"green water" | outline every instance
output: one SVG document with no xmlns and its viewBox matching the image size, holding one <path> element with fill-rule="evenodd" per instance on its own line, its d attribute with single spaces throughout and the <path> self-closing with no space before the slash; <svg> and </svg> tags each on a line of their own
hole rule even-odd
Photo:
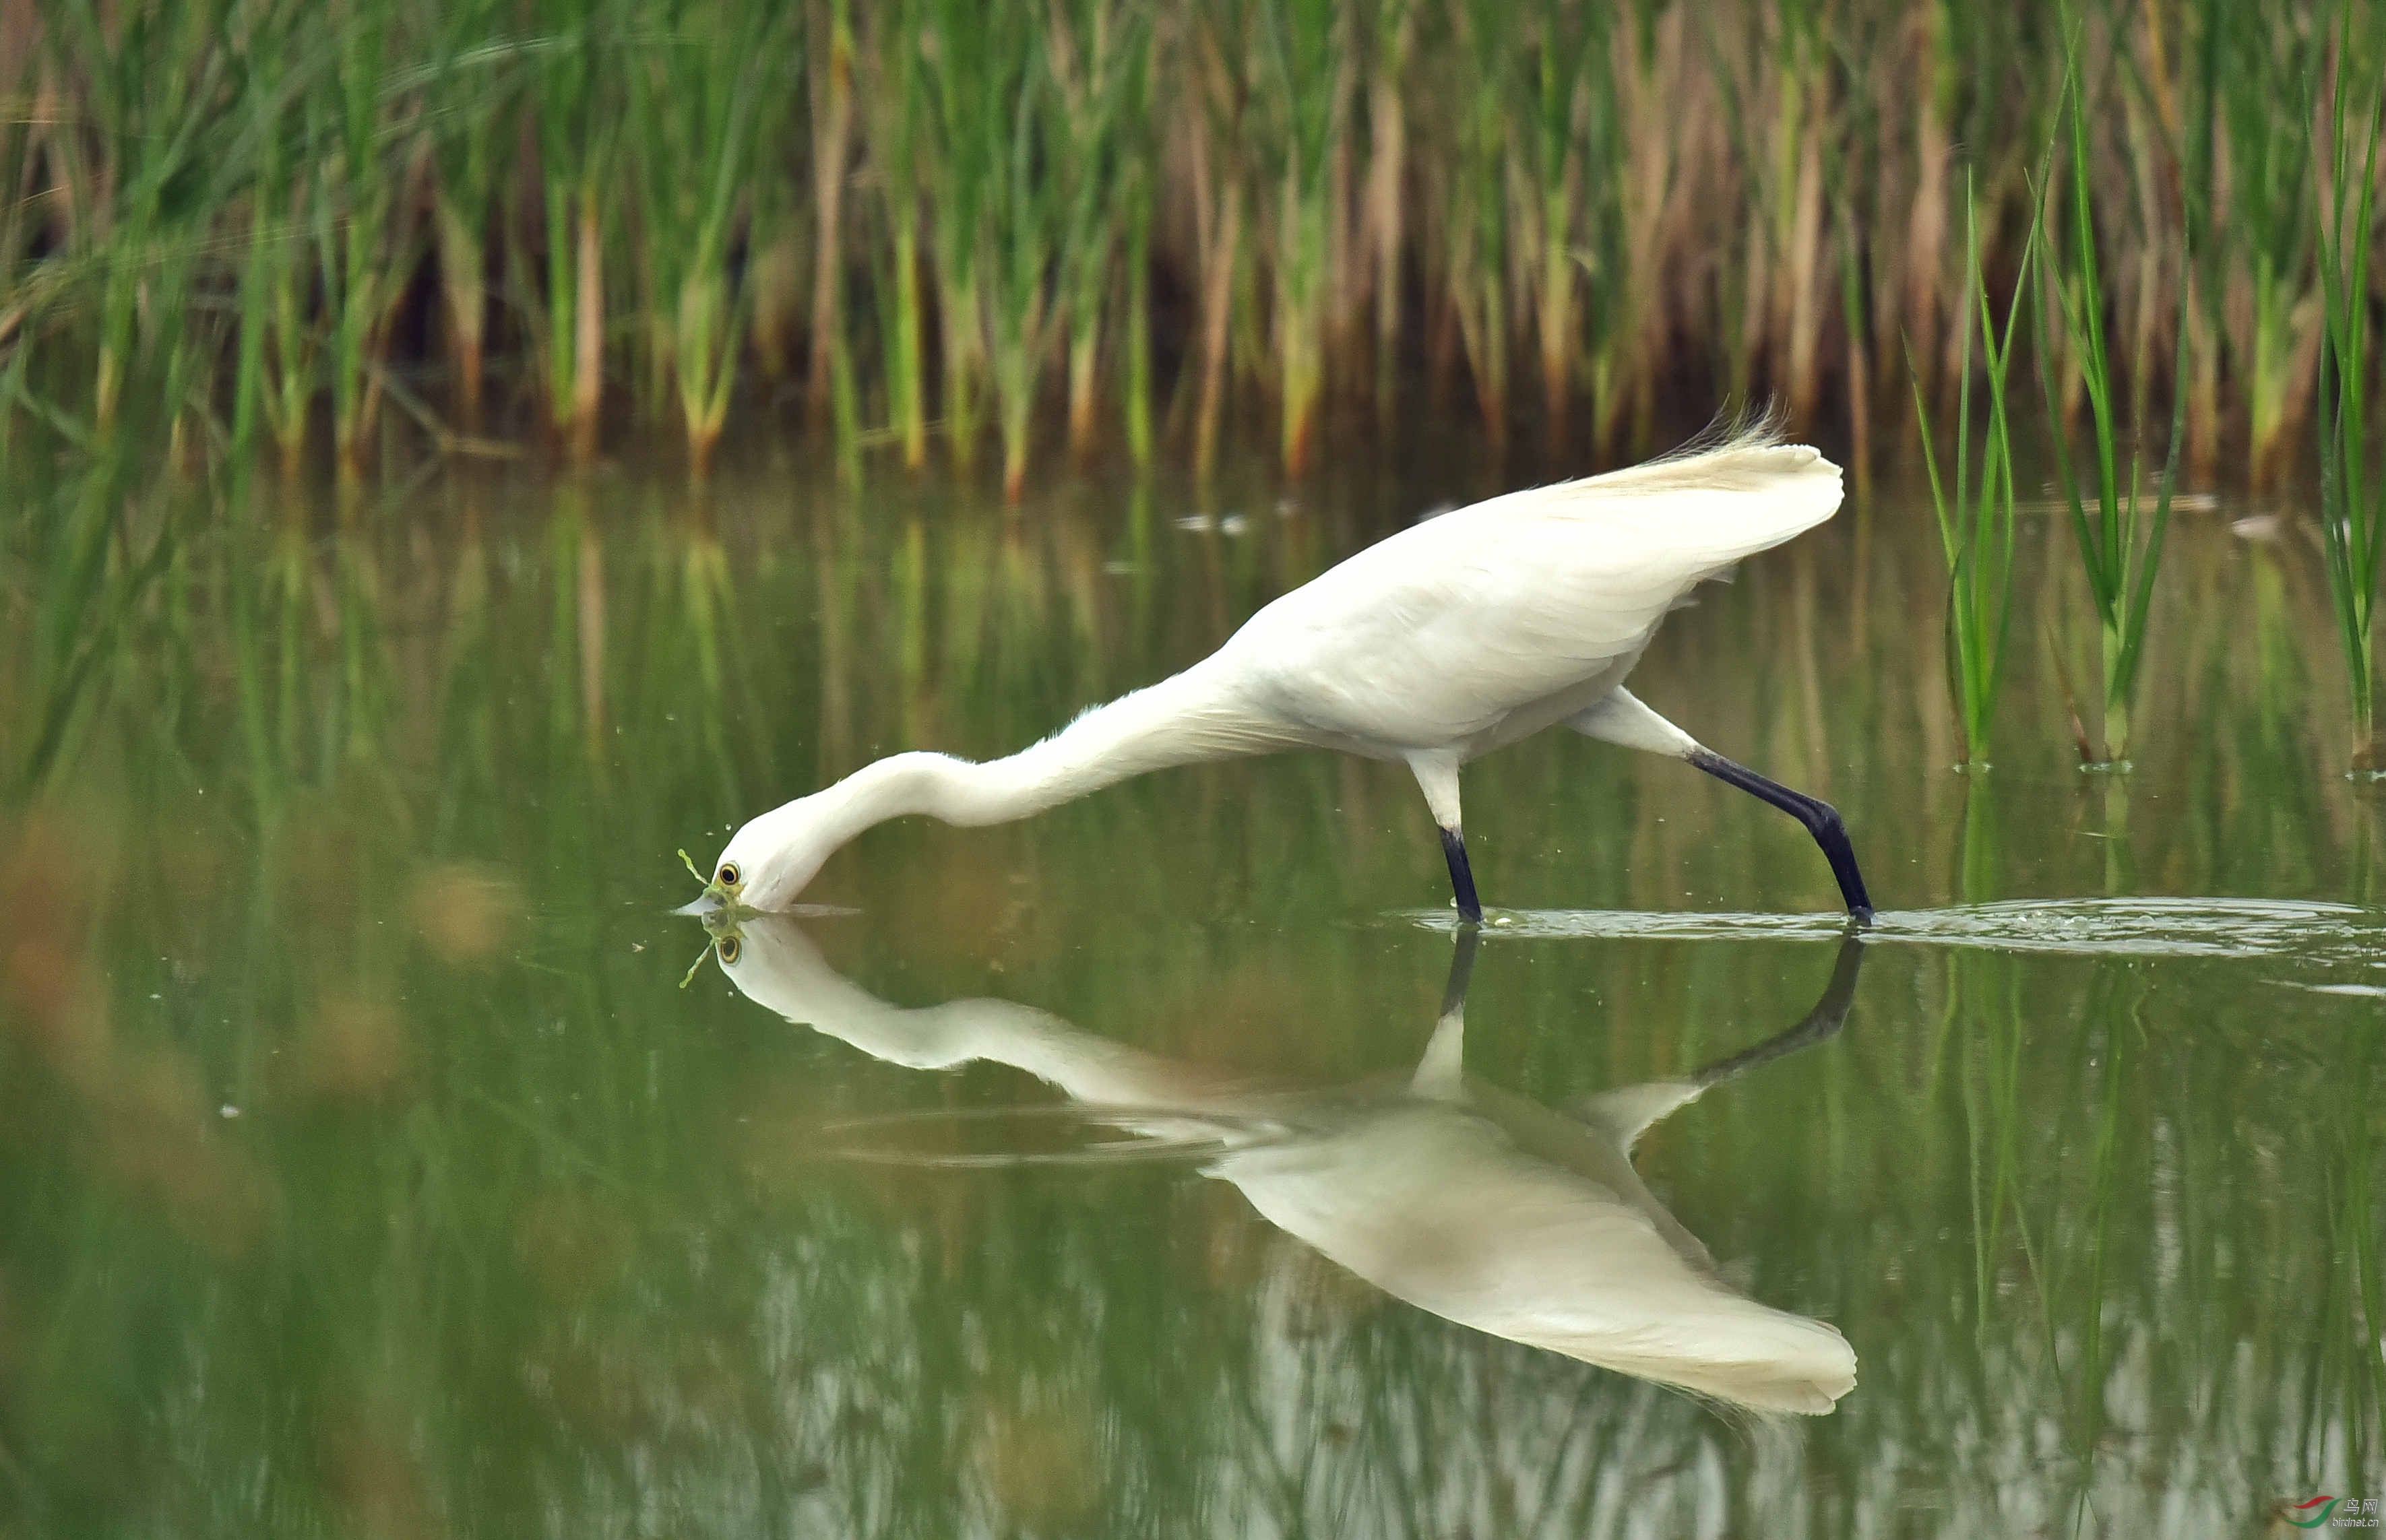
<svg viewBox="0 0 2386 1540">
<path fill-rule="evenodd" d="M 1383 470 L 1297 491 L 1074 485 L 1015 515 L 927 486 L 835 484 L 759 467 L 692 496 L 669 477 L 425 477 L 361 496 L 23 480 L 0 600 L 0 1496 L 6 1535 L 1927 1535 L 2257 1534 L 2314 1493 L 2385 1497 L 2386 806 L 2350 783 L 2315 550 L 2231 534 L 2236 509 L 2180 516 L 2126 779 L 2081 776 L 2046 649 L 2070 628 L 2053 519 L 2026 529 L 2024 628 L 1993 774 L 1955 776 L 1938 661 L 1940 583 L 1924 504 L 1887 491 L 1669 620 L 1634 688 L 1707 742 L 1842 808 L 1884 916 L 1873 941 L 1843 953 L 1828 870 L 1790 820 L 1683 767 L 1551 733 L 1468 771 L 1469 840 L 1494 919 L 1456 1011 L 1443 863 L 1405 771 L 1313 755 L 1164 772 L 1011 827 L 885 826 L 835 858 L 809 895 L 828 911 L 753 927 L 680 985 L 706 940 L 675 846 L 706 860 L 738 820 L 898 747 L 996 755 L 1203 654 L 1262 601 L 1472 482 Z M 1852 1353 L 1855 1383 L 1816 1417 L 1732 1409 L 1817 1391 L 1714 1360 L 1731 1329 Z"/>
</svg>

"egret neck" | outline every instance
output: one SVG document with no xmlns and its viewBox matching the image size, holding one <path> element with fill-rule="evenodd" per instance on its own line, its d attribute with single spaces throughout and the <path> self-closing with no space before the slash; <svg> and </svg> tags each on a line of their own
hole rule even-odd
<svg viewBox="0 0 2386 1540">
<path fill-rule="evenodd" d="M 906 752 L 870 764 L 825 789 L 760 815 L 738 830 L 721 859 L 740 869 L 746 902 L 760 909 L 785 907 L 834 851 L 876 823 L 909 814 L 923 814 L 958 826 L 979 826 L 1018 820 L 1153 770 L 1285 748 L 1290 741 L 1283 729 L 1246 707 L 1212 668 L 1197 667 L 1084 713 L 1063 730 L 1015 754 L 982 763 L 932 752 Z"/>
</svg>

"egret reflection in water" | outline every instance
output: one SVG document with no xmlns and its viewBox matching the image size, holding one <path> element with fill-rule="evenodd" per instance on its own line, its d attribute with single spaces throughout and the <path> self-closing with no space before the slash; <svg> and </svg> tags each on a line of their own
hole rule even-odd
<svg viewBox="0 0 2386 1540">
<path fill-rule="evenodd" d="M 1062 1090 L 1086 1120 L 1127 1133 L 1148 1152 L 1200 1155 L 1204 1174 L 1231 1183 L 1267 1221 L 1388 1295 L 1457 1323 L 1754 1411 L 1824 1414 L 1855 1383 L 1853 1349 L 1832 1325 L 1756 1302 L 1722 1281 L 1707 1251 L 1648 1190 L 1630 1155 L 1645 1130 L 1725 1079 L 1836 1032 L 1845 1020 L 1865 950 L 1847 938 L 1822 999 L 1789 1031 L 1685 1078 L 1614 1088 L 1562 1113 L 1463 1074 L 1463 1004 L 1476 938 L 1459 938 L 1443 1009 L 1414 1072 L 1329 1089 L 1287 1087 L 1134 1049 L 1016 1002 L 973 997 L 910 1010 L 882 1001 L 835 972 L 797 925 L 782 916 L 747 916 L 716 941 L 724 971 L 748 998 L 892 1064 L 930 1070 L 983 1059 L 1016 1067 Z M 910 1119 L 843 1128 L 879 1133 Z"/>
</svg>

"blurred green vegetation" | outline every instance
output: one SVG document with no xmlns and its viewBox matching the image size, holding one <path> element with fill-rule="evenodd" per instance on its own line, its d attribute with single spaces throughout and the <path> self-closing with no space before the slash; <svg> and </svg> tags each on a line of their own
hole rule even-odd
<svg viewBox="0 0 2386 1540">
<path fill-rule="evenodd" d="M 274 0 L 0 6 L 0 286 L 9 412 L 89 442 L 140 405 L 184 455 L 324 444 L 350 469 L 370 469 L 394 417 L 453 450 L 546 434 L 585 455 L 606 439 L 669 428 L 703 468 L 739 401 L 773 423 L 794 404 L 852 460 L 881 445 L 916 467 L 937 436 L 965 469 L 992 430 L 1013 501 L 1061 433 L 1079 457 L 1116 446 L 1145 461 L 1171 441 L 1206 470 L 1227 428 L 1265 425 L 1293 471 L 1417 407 L 1473 407 L 1493 444 L 1529 426 L 1566 466 L 1651 446 L 1666 412 L 1702 419 L 1718 398 L 1777 395 L 1802 432 L 1845 426 L 1860 463 L 1907 414 L 1906 357 L 1928 400 L 1953 404 L 1975 311 L 1964 232 L 1976 220 L 1986 283 L 2010 288 L 2039 193 L 2093 226 L 2103 282 L 2080 297 L 2109 341 L 2112 399 L 2180 401 L 2190 470 L 2239 466 L 2263 482 L 2303 456 L 2327 352 L 2329 396 L 2379 364 L 2358 316 L 2377 299 L 2353 253 L 2375 240 L 2376 114 L 2386 21 L 2362 0 L 2016 6 L 1935 0 L 1548 0 L 1520 7 L 1451 0 L 541 0 L 527 6 Z M 2076 72 L 2080 156 L 2032 188 Z"/>
</svg>

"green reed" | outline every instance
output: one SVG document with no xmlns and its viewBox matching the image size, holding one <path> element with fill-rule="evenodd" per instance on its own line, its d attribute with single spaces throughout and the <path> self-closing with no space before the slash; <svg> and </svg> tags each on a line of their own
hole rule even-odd
<svg viewBox="0 0 2386 1540">
<path fill-rule="evenodd" d="M 615 156 L 622 140 L 622 69 L 629 40 L 615 33 L 621 6 L 583 7 L 569 0 L 546 0 L 534 9 L 536 31 L 528 50 L 528 102 L 539 152 L 534 188 L 544 218 L 544 304 L 527 303 L 522 310 L 534 342 L 532 353 L 550 429 L 568 442 L 576 457 L 586 458 L 596 449 L 604 376 L 607 244 L 618 238 L 620 211 L 612 195 Z M 533 296 L 539 292 L 523 261 L 515 282 L 518 289 Z"/>
<path fill-rule="evenodd" d="M 1510 29 L 1508 8 L 1497 0 L 1474 0 L 1452 7 L 1453 48 L 1450 91 L 1456 111 L 1451 173 L 1445 217 L 1450 295 L 1486 434 L 1495 454 L 1504 447 L 1510 407 L 1511 281 L 1509 169 L 1518 151 L 1542 148 L 1540 125 L 1531 120 L 1513 125 L 1509 117 L 1521 90 L 1543 82 L 1524 54 L 1530 42 Z M 1520 129 L 1525 144 L 1511 142 Z"/>
<path fill-rule="evenodd" d="M 1066 162 L 1084 153 L 1099 160 L 1099 147 L 1074 145 L 1057 123 L 1050 64 L 1028 29 L 1004 14 L 973 7 L 989 16 L 992 32 L 981 53 L 986 62 L 973 71 L 983 85 L 970 94 L 984 107 L 984 116 L 962 132 L 985 135 L 987 142 L 976 172 L 986 177 L 983 300 L 1006 500 L 1016 503 L 1023 495 L 1032 418 L 1061 318 L 1054 269 L 1072 208 L 1065 178 L 1038 172 L 1045 160 Z"/>
<path fill-rule="evenodd" d="M 1642 23 L 1627 15 L 1609 18 L 1611 35 L 1603 73 L 1592 80 L 1589 108 L 1591 135 L 1587 248 L 1582 258 L 1593 288 L 1587 350 L 1595 440 L 1602 454 L 1613 452 L 1628 421 L 1634 437 L 1645 437 L 1653 428 L 1659 353 L 1664 332 L 1661 276 L 1654 259 L 1664 242 L 1664 219 L 1679 149 L 1664 131 L 1670 69 L 1682 49 L 1684 26 Z"/>
<path fill-rule="evenodd" d="M 392 384 L 443 369 L 455 419 L 475 432 L 485 402 L 537 402 L 545 428 L 584 454 L 604 411 L 709 445 L 800 347 L 810 427 L 880 422 L 916 467 L 937 418 L 962 464 L 991 419 L 1015 482 L 1048 408 L 1080 457 L 1115 440 L 1148 463 L 1172 433 L 1197 462 L 1263 401 L 1285 464 L 1310 463 L 1337 427 L 1335 391 L 1391 403 L 1401 369 L 1470 378 L 1490 438 L 1538 411 L 1555 452 L 1580 391 L 1602 457 L 1657 437 L 1661 407 L 1738 390 L 1783 396 L 1802 429 L 1868 428 L 1876 386 L 1905 344 L 1934 407 L 1974 319 L 1949 161 L 1957 144 L 1996 198 L 2026 180 L 2068 46 L 2065 27 L 2024 7 L 1940 6 L 1919 27 L 1891 0 L 1425 5 L 1406 0 L 1068 0 L 1059 6 L 823 0 L 797 16 L 736 0 L 538 0 L 533 5 L 169 6 L 76 4 L 44 29 L 43 107 L 0 135 L 15 186 L 0 235 L 10 291 L 0 331 L 36 348 L 23 382 L 40 414 L 109 422 L 129 392 L 181 401 L 186 443 L 274 441 L 293 462 L 325 407 L 344 462 L 361 463 Z M 2098 0 L 2088 36 L 2107 106 L 2078 169 L 2098 215 L 2116 387 L 2151 399 L 2183 368 L 2197 465 L 2240 460 L 2270 476 L 2283 435 L 2311 406 L 2325 310 L 2317 154 L 2288 110 L 2323 50 L 2288 13 L 2213 0 L 2183 14 Z M 1986 230 L 1981 267 L 2002 289 L 2019 269 L 2018 231 Z M 2066 402 L 2086 407 L 2066 329 L 2054 329 Z M 852 368 L 857 411 L 831 412 L 838 357 Z M 2183 349 L 2162 345 L 2190 295 Z M 2185 226 L 2198 260 L 2174 263 Z"/>
<path fill-rule="evenodd" d="M 46 73 L 59 83 L 51 119 L 19 141 L 19 152 L 49 169 L 57 213 L 52 227 L 67 273 L 57 300 L 70 323 L 87 312 L 96 323 L 79 336 L 91 360 L 88 423 L 103 437 L 114 429 L 129 389 L 158 390 L 186 373 L 191 337 L 182 325 L 196 269 L 195 257 L 237 169 L 220 161 L 231 58 L 220 40 L 230 8 L 219 2 L 167 10 L 144 6 L 115 19 L 91 3 L 63 6 L 44 25 Z M 38 269 L 23 292 L 41 294 Z"/>
<path fill-rule="evenodd" d="M 1149 260 L 1150 192 L 1143 170 L 1150 106 L 1151 17 L 1143 6 L 1122 0 L 1083 0 L 1050 11 L 1044 71 L 1049 84 L 1052 141 L 1061 149 L 1060 231 L 1056 244 L 1066 347 L 1068 439 L 1073 453 L 1085 457 L 1097 443 L 1099 375 L 1106 325 L 1115 307 L 1115 269 L 1123 255 L 1135 282 Z M 1148 305 L 1130 304 L 1117 329 L 1125 332 L 1130 357 L 1143 350 L 1124 393 L 1130 407 L 1149 392 L 1148 342 L 1136 334 L 1148 325 Z M 1139 428 L 1130 422 L 1130 444 L 1149 444 L 1148 419 Z"/>
<path fill-rule="evenodd" d="M 851 79 L 858 68 L 869 70 L 862 92 L 872 178 L 879 194 L 883 232 L 875 243 L 875 298 L 888 416 L 907 470 L 917 471 L 926 465 L 929 413 L 922 250 L 923 147 L 928 105 L 920 51 L 872 40 L 863 49 L 841 3 L 833 16 L 824 70 L 825 90 L 815 84 L 816 261 L 811 395 L 816 412 L 831 388 L 833 368 L 850 372 L 851 354 L 839 323 L 842 253 L 834 237 L 842 211 L 842 178 L 821 174 L 842 157 L 854 113 Z M 858 470 L 860 419 L 858 387 L 837 412 L 838 456 Z M 897 5 L 876 12 L 898 32 L 910 24 L 910 9 Z"/>
<path fill-rule="evenodd" d="M 2375 41 L 2355 36 L 2347 6 L 2335 38 L 2335 69 L 2324 116 L 2326 176 L 2319 245 L 2324 311 L 2317 384 L 2323 553 L 2351 706 L 2354 772 L 2371 775 L 2383 768 L 2376 724 L 2376 646 L 2373 613 L 2386 520 L 2386 467 L 2371 467 L 2367 448 L 2371 419 L 2365 386 L 2368 371 L 2369 281 L 2381 119 L 2386 121 L 2386 52 L 2364 69 L 2356 47 Z"/>
<path fill-rule="evenodd" d="M 236 461 L 246 461 L 261 424 L 270 424 L 285 447 L 285 460 L 295 463 L 299 449 L 291 440 L 303 432 L 305 388 L 302 370 L 283 368 L 280 382 L 272 377 L 274 367 L 288 360 L 271 340 L 296 303 L 289 290 L 295 278 L 286 250 L 293 237 L 288 219 L 289 109 L 284 66 L 293 58 L 285 27 L 268 30 L 272 13 L 261 13 L 251 35 L 267 39 L 246 60 L 236 132 L 249 148 L 249 184 L 243 212 L 245 225 L 228 238 L 244 257 L 236 291 L 237 317 L 232 368 L 230 451 Z M 286 419 L 296 424 L 296 432 L 285 435 L 281 427 Z"/>
<path fill-rule="evenodd" d="M 2229 206 L 2214 232 L 2227 242 L 2226 310 L 2240 319 L 2226 326 L 2237 385 L 2246 400 L 2248 449 L 2258 479 L 2272 473 L 2290 449 L 2288 433 L 2303 419 L 2311 401 L 2310 359 L 2317 337 L 2313 145 L 2310 126 L 2286 106 L 2309 100 L 2308 81 L 2324 63 L 2304 29 L 2281 29 L 2279 18 L 2263 7 L 2215 2 L 2203 7 L 2200 20 L 2217 33 L 2213 44 L 2220 56 L 2218 114 L 2226 126 Z"/>
<path fill-rule="evenodd" d="M 1339 220 L 1333 166 L 1345 145 L 1356 78 L 1355 18 L 1334 0 L 1250 0 L 1245 18 L 1253 204 L 1270 245 L 1270 322 L 1279 408 L 1279 448 L 1287 470 L 1298 476 L 1311 462 L 1325 380 L 1329 291 L 1335 229 Z"/>
<path fill-rule="evenodd" d="M 642 19 L 654 31 L 627 61 L 630 133 L 642 151 L 632 159 L 647 178 L 640 191 L 641 277 L 647 292 L 642 306 L 653 394 L 674 385 L 691 463 L 702 474 L 723 430 L 737 366 L 746 301 L 744 270 L 731 271 L 730 245 L 739 232 L 742 194 L 751 181 L 751 163 L 776 136 L 783 94 L 771 82 L 797 72 L 789 24 L 779 8 L 730 0 L 684 0 Z M 747 208 L 744 224 L 749 232 L 760 222 Z"/>
<path fill-rule="evenodd" d="M 1995 322 L 1981 262 L 1982 244 L 1978 204 L 1967 174 L 1965 222 L 1967 279 L 1985 371 L 1986 423 L 1973 474 L 1973 327 L 1965 328 L 1957 361 L 1958 400 L 1952 480 L 1942 481 L 1922 373 L 1909 363 L 1925 464 L 1948 573 L 1947 670 L 1960 731 L 1962 769 L 1986 770 L 1997 696 L 2003 681 L 2012 603 L 2016 487 L 2006 398 L 2012 352 L 2039 243 L 2034 227 L 2002 327 Z"/>
<path fill-rule="evenodd" d="M 1152 408 L 1154 382 L 1150 259 L 1155 197 L 1152 174 L 1146 161 L 1130 158 L 1122 169 L 1118 196 L 1121 207 L 1123 271 L 1120 278 L 1126 294 L 1126 313 L 1123 324 L 1125 355 L 1121 374 L 1121 409 L 1129 455 L 1137 467 L 1149 468 L 1156 450 Z"/>
<path fill-rule="evenodd" d="M 2185 393 L 2175 390 L 2169 447 L 2148 508 L 2144 500 L 2144 469 L 2134 443 L 2141 413 L 2125 421 L 2109 350 L 2088 124 L 2090 112 L 2076 50 L 2066 61 L 2057 131 L 2067 153 L 2067 183 L 2060 196 L 2067 202 L 2068 229 L 2044 219 L 2032 227 L 2042 255 L 2039 368 L 2052 431 L 2050 445 L 2097 625 L 2102 742 L 2092 745 L 2082 722 L 2078 746 L 2082 766 L 2128 770 L 2132 704 L 2142 659 L 2147 622 L 2168 527 L 2184 424 Z M 2074 480 L 2064 404 L 2074 387 L 2086 398 L 2093 458 L 2092 507 Z M 2182 352 L 2189 329 L 2182 322 L 2177 330 Z M 2183 253 L 2178 264 L 2183 275 L 2190 262 Z"/>
<path fill-rule="evenodd" d="M 491 307 L 490 241 L 502 227 L 507 132 L 518 122 L 521 55 L 506 33 L 502 0 L 461 0 L 442 7 L 424 68 L 425 129 L 437 160 L 432 218 L 453 397 L 458 421 L 468 430 L 477 428 L 483 408 Z"/>
<path fill-rule="evenodd" d="M 914 49 L 923 31 L 934 30 L 936 48 L 923 49 L 923 169 L 932 222 L 930 244 L 937 288 L 947 441 L 955 468 L 966 473 L 975 463 L 988 361 L 987 325 L 985 299 L 988 205 L 1004 189 L 1011 158 L 1004 153 L 1017 128 L 1011 110 L 1018 102 L 997 96 L 989 74 L 1001 62 L 1023 67 L 1024 41 L 997 24 L 983 6 L 959 0 L 925 0 L 879 41 L 896 51 Z"/>
<path fill-rule="evenodd" d="M 1554 453 L 1565 445 L 1567 419 L 1587 330 L 1582 314 L 1582 278 L 1586 265 L 1585 203 L 1594 149 L 1605 150 L 1605 129 L 1613 116 L 1606 52 L 1616 19 L 1606 6 L 1593 6 L 1584 14 L 1559 13 L 1534 19 L 1517 31 L 1528 47 L 1517 74 L 1523 109 L 1516 144 L 1527 171 L 1513 184 L 1515 219 L 1526 293 L 1529 294 L 1546 443 Z"/>
<path fill-rule="evenodd" d="M 415 244 L 411 207 L 395 172 L 404 164 L 383 146 L 413 141 L 412 118 L 420 108 L 409 92 L 393 104 L 384 73 L 386 55 L 398 51 L 393 16 L 371 8 L 334 19 L 329 92 L 307 96 L 309 136 L 318 157 L 307 216 L 330 320 L 330 368 L 336 449 L 343 470 L 360 469 L 368 438 L 376 427 L 384 383 L 386 337 L 402 294 L 399 279 L 410 267 Z"/>
</svg>

